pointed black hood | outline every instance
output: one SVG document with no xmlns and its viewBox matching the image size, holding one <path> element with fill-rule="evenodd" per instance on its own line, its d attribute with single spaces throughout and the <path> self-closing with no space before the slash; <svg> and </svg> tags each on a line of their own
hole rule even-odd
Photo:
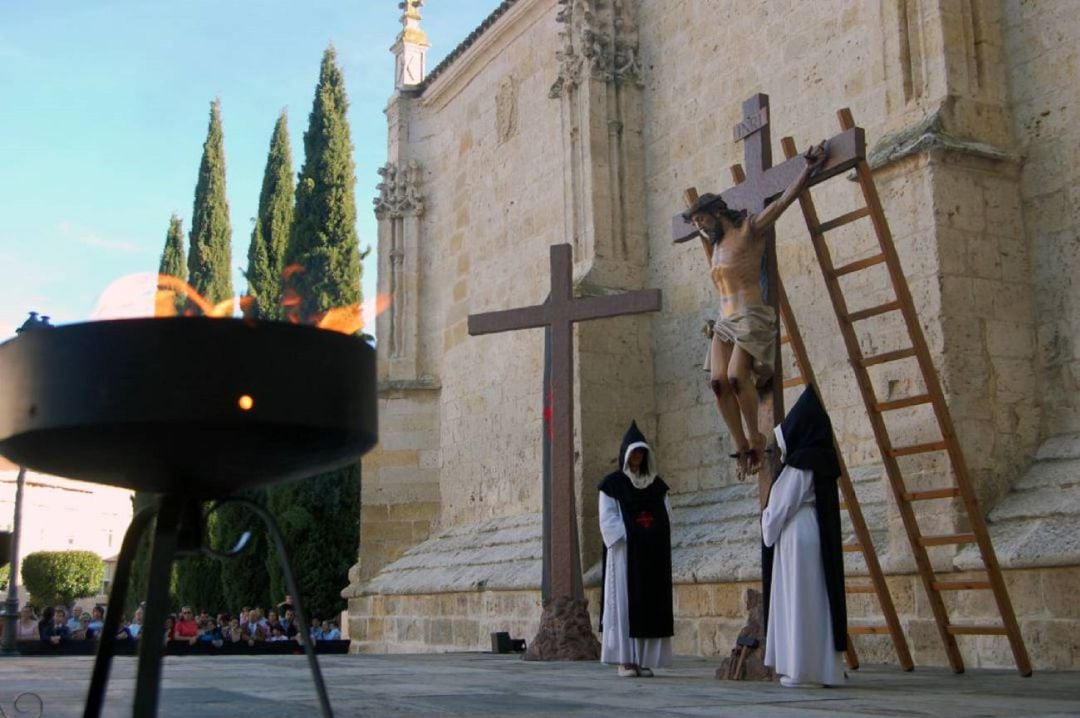
<svg viewBox="0 0 1080 718">
<path fill-rule="evenodd" d="M 643 445 L 647 452 L 651 455 L 651 450 L 643 434 L 637 426 L 636 421 L 632 421 L 631 425 L 624 435 L 620 449 L 618 461 L 618 466 L 620 470 L 626 465 L 627 455 L 632 445 L 639 444 Z"/>
<path fill-rule="evenodd" d="M 807 387 L 780 425 L 784 447 L 783 464 L 814 472 L 815 480 L 834 479 L 840 475 L 840 469 L 834 446 L 831 421 L 812 385 Z"/>
</svg>

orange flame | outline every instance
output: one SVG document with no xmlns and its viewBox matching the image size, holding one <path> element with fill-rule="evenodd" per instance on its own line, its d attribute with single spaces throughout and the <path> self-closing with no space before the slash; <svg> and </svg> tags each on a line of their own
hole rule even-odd
<svg viewBox="0 0 1080 718">
<path fill-rule="evenodd" d="M 212 305 L 187 283 L 176 277 L 164 274 L 158 274 L 158 290 L 155 296 L 155 317 L 162 317 L 176 316 L 175 303 L 174 299 L 178 295 L 185 295 L 189 302 L 197 306 L 205 316 L 221 318 L 232 316 L 236 298 L 232 297 Z"/>
<path fill-rule="evenodd" d="M 362 330 L 365 326 L 365 319 L 372 320 L 383 312 L 390 306 L 391 298 L 389 294 L 377 294 L 374 298 L 370 299 L 362 304 L 336 308 L 327 311 L 316 323 L 317 327 L 348 334 L 354 334 Z"/>
<path fill-rule="evenodd" d="M 182 279 L 164 274 L 158 274 L 156 290 L 154 297 L 154 317 L 177 317 L 176 297 L 185 297 L 189 305 L 183 310 L 184 316 L 231 317 L 237 302 L 245 316 L 254 307 L 255 297 L 243 296 L 211 304 Z M 360 304 L 334 308 L 314 318 L 313 324 L 319 328 L 347 334 L 355 334 L 363 330 L 366 322 L 370 322 L 383 313 L 391 304 L 390 294 L 380 293 Z M 292 288 L 285 288 L 280 304 L 287 309 L 298 309 L 302 302 L 302 296 Z M 298 265 L 289 265 L 283 272 L 283 277 L 290 277 L 305 270 Z M 286 320 L 292 323 L 301 323 L 297 311 L 286 313 Z"/>
</svg>

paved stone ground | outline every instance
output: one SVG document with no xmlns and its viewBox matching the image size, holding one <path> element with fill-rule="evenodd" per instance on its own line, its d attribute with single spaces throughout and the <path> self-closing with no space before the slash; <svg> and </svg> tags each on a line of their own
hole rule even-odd
<svg viewBox="0 0 1080 718">
<path fill-rule="evenodd" d="M 619 679 L 612 668 L 593 663 L 527 663 L 512 655 L 458 654 L 323 656 L 321 662 L 336 717 L 482 716 L 486 717 L 591 716 L 633 713 L 662 717 L 713 716 L 756 718 L 887 716 L 1022 717 L 1080 716 L 1080 675 L 1073 673 L 1037 673 L 1027 680 L 1012 672 L 979 670 L 956 676 L 946 669 L 923 668 L 907 674 L 892 666 L 867 666 L 851 674 L 849 685 L 841 689 L 793 690 L 770 684 L 717 681 L 711 677 L 717 662 L 698 658 L 677 658 L 675 666 L 650 679 Z M 273 718 L 317 716 L 315 696 L 304 656 L 244 657 L 167 657 L 165 662 L 159 715 L 192 718 L 215 716 Z M 0 715 L 37 716 L 36 702 L 24 697 L 17 713 L 12 702 L 21 691 L 40 695 L 47 718 L 80 716 L 92 665 L 90 657 L 0 658 Z M 118 658 L 115 662 L 104 714 L 108 716 L 129 716 L 134 692 L 135 658 Z"/>
</svg>

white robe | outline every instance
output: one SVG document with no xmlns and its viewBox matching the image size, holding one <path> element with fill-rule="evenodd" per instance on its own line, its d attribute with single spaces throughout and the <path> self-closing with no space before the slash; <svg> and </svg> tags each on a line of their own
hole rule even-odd
<svg viewBox="0 0 1080 718">
<path fill-rule="evenodd" d="M 629 619 L 627 581 L 627 553 L 626 534 L 619 502 L 601 491 L 599 497 L 599 520 L 602 538 L 607 548 L 602 624 L 601 661 L 607 664 L 633 664 L 647 668 L 668 667 L 671 663 L 671 638 L 630 638 L 629 633 Z M 665 495 L 665 504 L 670 522 L 671 516 L 670 503 Z"/>
<path fill-rule="evenodd" d="M 786 686 L 839 685 L 844 682 L 843 653 L 835 650 L 829 604 L 822 560 L 812 472 L 787 466 L 773 485 L 768 504 L 762 515 L 762 534 L 765 545 L 774 547 L 771 595 L 764 664 L 773 668 Z"/>
</svg>

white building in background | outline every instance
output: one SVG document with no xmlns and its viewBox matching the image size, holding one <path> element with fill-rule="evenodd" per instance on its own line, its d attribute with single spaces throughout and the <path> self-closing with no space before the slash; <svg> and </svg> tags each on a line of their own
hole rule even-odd
<svg viewBox="0 0 1080 718">
<path fill-rule="evenodd" d="M 20 566 L 26 555 L 40 551 L 86 550 L 94 552 L 107 562 L 105 580 L 110 581 L 114 562 L 132 517 L 132 490 L 72 480 L 28 471 L 25 476 L 19 549 Z M 0 531 L 12 531 L 18 468 L 0 456 Z M 20 576 L 20 603 L 27 598 Z M 0 565 L 7 563 L 9 556 L 0 557 Z"/>
</svg>

